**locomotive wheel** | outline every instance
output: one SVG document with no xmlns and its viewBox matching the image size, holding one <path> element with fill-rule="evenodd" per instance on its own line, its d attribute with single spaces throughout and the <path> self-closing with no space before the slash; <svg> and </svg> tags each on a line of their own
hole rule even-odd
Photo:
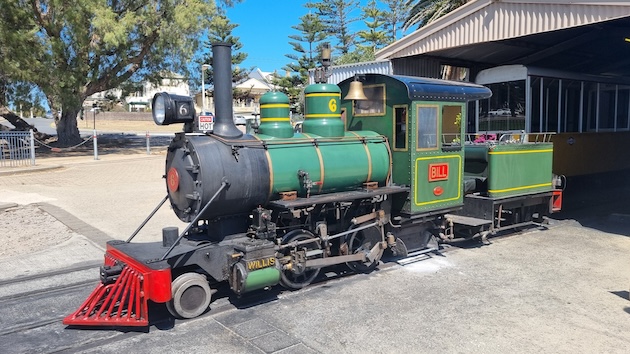
<svg viewBox="0 0 630 354">
<path fill-rule="evenodd" d="M 176 278 L 172 283 L 172 299 L 166 305 L 169 312 L 176 317 L 186 319 L 197 317 L 206 311 L 210 303 L 212 293 L 206 277 L 198 273 L 184 273 Z"/>
<path fill-rule="evenodd" d="M 347 243 L 350 254 L 355 254 L 361 252 L 369 254 L 374 246 L 381 241 L 381 234 L 379 229 L 375 226 L 352 233 L 347 238 Z M 358 273 L 368 273 L 375 269 L 378 264 L 383 253 L 383 250 L 382 249 L 373 261 L 366 260 L 365 262 L 357 261 L 346 263 L 350 269 Z M 355 228 L 361 225 L 352 226 L 352 227 Z"/>
<path fill-rule="evenodd" d="M 300 289 L 310 284 L 319 274 L 320 268 L 306 268 L 302 265 L 294 262 L 291 269 L 283 270 L 281 274 L 280 284 L 283 286 L 290 289 Z M 305 230 L 296 230 L 288 233 L 282 240 L 282 244 L 288 244 L 295 241 L 300 241 L 312 239 L 312 242 L 297 246 L 297 250 L 306 250 L 307 252 L 313 250 L 320 250 L 321 248 L 318 238 L 311 233 Z M 284 256 L 289 255 L 292 248 L 288 248 L 284 250 Z M 322 254 L 316 257 L 321 258 Z"/>
</svg>

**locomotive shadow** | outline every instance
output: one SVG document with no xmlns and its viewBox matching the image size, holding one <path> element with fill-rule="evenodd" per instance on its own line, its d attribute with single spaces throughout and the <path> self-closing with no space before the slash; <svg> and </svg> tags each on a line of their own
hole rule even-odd
<svg viewBox="0 0 630 354">
<path fill-rule="evenodd" d="M 150 321 L 148 326 L 122 326 L 118 325 L 106 326 L 98 325 L 100 326 L 75 325 L 66 325 L 63 330 L 77 330 L 80 334 L 80 332 L 91 331 L 96 331 L 100 332 L 105 331 L 114 331 L 119 332 L 124 334 L 127 333 L 150 333 L 150 326 L 154 324 Z"/>
<path fill-rule="evenodd" d="M 305 288 L 295 290 L 284 288 L 280 285 L 274 286 L 264 290 L 259 290 L 244 294 L 239 296 L 233 292 L 227 282 L 214 283 L 210 286 L 216 291 L 212 296 L 212 300 L 208 308 L 201 317 L 214 316 L 233 309 L 242 310 L 253 308 L 266 303 L 271 303 L 280 300 L 283 294 L 298 293 L 303 290 L 329 286 L 329 282 L 339 279 L 350 277 L 356 274 L 345 265 L 337 265 L 324 268 L 313 282 Z M 154 327 L 159 330 L 169 330 L 173 328 L 177 322 L 189 321 L 175 318 L 170 314 L 164 304 L 149 303 L 149 326 Z M 378 272 L 378 268 L 371 273 Z M 112 327 L 112 329 L 120 329 L 118 328 Z"/>
<path fill-rule="evenodd" d="M 501 239 L 516 237 L 535 231 L 544 231 L 549 229 L 550 225 L 540 224 L 530 224 L 532 225 L 527 225 L 516 228 L 502 230 L 493 235 L 489 235 L 485 241 L 480 238 L 468 239 L 454 242 L 450 242 L 441 244 L 440 251 L 446 252 L 449 248 L 466 249 L 472 249 L 490 246 L 495 242 Z"/>
<path fill-rule="evenodd" d="M 619 291 L 610 291 L 610 293 L 618 296 L 623 299 L 630 301 L 630 292 L 626 290 L 623 290 Z"/>
<path fill-rule="evenodd" d="M 280 296 L 284 294 L 289 294 L 302 291 L 303 289 L 320 287 L 325 286 L 330 282 L 339 279 L 345 278 L 357 274 L 352 271 L 344 264 L 322 268 L 318 276 L 307 286 L 302 289 L 289 289 L 285 288 L 280 285 L 274 286 L 261 291 L 256 291 L 239 296 L 232 291 L 227 283 L 221 283 L 213 297 L 213 303 L 220 299 L 225 299 L 233 306 L 238 309 L 245 309 L 257 306 L 262 304 L 280 300 Z"/>
</svg>

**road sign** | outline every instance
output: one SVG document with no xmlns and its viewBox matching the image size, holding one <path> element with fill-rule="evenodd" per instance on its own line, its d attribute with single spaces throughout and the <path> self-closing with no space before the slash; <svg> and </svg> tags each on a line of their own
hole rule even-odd
<svg viewBox="0 0 630 354">
<path fill-rule="evenodd" d="M 213 130 L 214 120 L 214 116 L 211 114 L 207 115 L 200 115 L 198 121 L 198 130 L 201 131 L 211 131 Z"/>
</svg>

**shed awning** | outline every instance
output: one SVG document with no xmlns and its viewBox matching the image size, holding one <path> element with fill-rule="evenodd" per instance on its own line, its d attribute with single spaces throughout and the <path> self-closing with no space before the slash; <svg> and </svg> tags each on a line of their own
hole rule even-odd
<svg viewBox="0 0 630 354">
<path fill-rule="evenodd" d="M 620 76 L 630 76 L 630 1 L 533 0 L 475 0 L 377 52 L 377 59 L 393 59 L 405 57 L 427 56 L 453 62 L 478 63 L 480 67 L 490 67 L 495 65 L 518 64 L 585 73 L 595 75 Z"/>
</svg>

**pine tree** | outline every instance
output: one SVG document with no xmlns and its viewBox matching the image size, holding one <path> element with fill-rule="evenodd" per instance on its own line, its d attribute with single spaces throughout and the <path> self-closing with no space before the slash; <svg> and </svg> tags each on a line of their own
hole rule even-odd
<svg viewBox="0 0 630 354">
<path fill-rule="evenodd" d="M 399 34 L 402 35 L 404 21 L 408 16 L 411 5 L 411 0 L 380 0 L 380 2 L 386 5 L 387 9 L 383 11 L 381 19 L 384 23 L 383 26 L 387 34 L 389 44 L 399 39 Z"/>
<path fill-rule="evenodd" d="M 359 52 L 363 52 L 368 61 L 374 60 L 375 54 L 377 50 L 382 48 L 389 43 L 387 35 L 384 29 L 385 22 L 382 20 L 384 16 L 384 11 L 378 9 L 375 0 L 370 0 L 366 6 L 362 9 L 365 20 L 366 30 L 359 31 L 357 34 L 360 39 L 360 44 L 356 45 Z"/>
<path fill-rule="evenodd" d="M 300 101 L 301 91 L 308 82 L 308 73 L 309 69 L 315 68 L 321 56 L 320 51 L 323 40 L 325 40 L 327 36 L 324 24 L 319 19 L 317 15 L 309 13 L 301 17 L 298 25 L 292 26 L 292 28 L 300 33 L 288 36 L 292 40 L 289 43 L 295 53 L 286 54 L 285 56 L 293 61 L 282 68 L 289 74 L 283 76 L 275 75 L 274 84 L 280 87 L 282 91 L 288 95 L 294 111 L 298 112 L 302 112 Z"/>
<path fill-rule="evenodd" d="M 306 84 L 308 76 L 308 70 L 316 66 L 319 55 L 319 46 L 326 37 L 325 27 L 316 14 L 308 13 L 300 18 L 300 24 L 291 27 L 300 33 L 296 35 L 289 35 L 289 39 L 293 39 L 289 43 L 295 53 L 287 54 L 285 56 L 294 62 L 287 64 L 286 69 L 299 74 Z"/>
<path fill-rule="evenodd" d="M 240 25 L 231 23 L 222 9 L 219 14 L 213 17 L 210 23 L 208 36 L 209 40 L 204 45 L 207 51 L 200 63 L 199 67 L 204 64 L 210 64 L 210 68 L 205 71 L 206 83 L 213 84 L 212 56 L 211 49 L 212 43 L 218 42 L 222 42 L 231 44 L 232 54 L 232 80 L 236 83 L 246 80 L 253 68 L 242 68 L 238 66 L 247 58 L 248 54 L 240 51 L 243 47 L 239 37 L 233 35 L 233 30 Z"/>
<path fill-rule="evenodd" d="M 467 3 L 470 0 L 409 0 L 408 3 L 411 6 L 410 11 L 404 24 L 404 29 L 408 29 L 415 25 L 422 27 L 432 22 Z"/>
<path fill-rule="evenodd" d="M 355 0 L 321 0 L 320 2 L 308 3 L 304 6 L 316 10 L 315 14 L 321 19 L 329 35 L 334 36 L 338 42 L 335 47 L 342 55 L 350 52 L 353 48 L 355 44 L 354 39 L 355 35 L 349 28 L 350 24 L 358 20 L 356 17 L 352 17 L 352 13 L 359 8 L 359 1 Z"/>
</svg>

